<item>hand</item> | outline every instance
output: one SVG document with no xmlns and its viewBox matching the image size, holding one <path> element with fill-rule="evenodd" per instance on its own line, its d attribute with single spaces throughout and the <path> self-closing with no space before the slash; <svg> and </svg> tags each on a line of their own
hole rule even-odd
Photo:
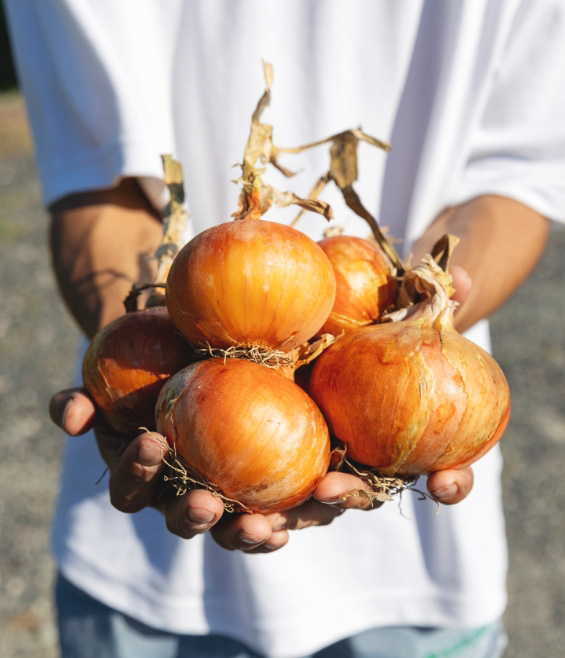
<svg viewBox="0 0 565 658">
<path fill-rule="evenodd" d="M 167 452 L 165 438 L 156 432 L 145 432 L 133 438 L 115 432 L 98 417 L 95 405 L 84 389 L 77 388 L 59 392 L 51 399 L 50 412 L 52 421 L 73 437 L 94 429 L 99 449 L 110 470 L 109 489 L 111 504 L 123 513 L 135 513 L 148 506 L 159 509 L 165 517 L 168 530 L 185 539 L 210 531 L 215 540 L 226 549 L 253 552 L 267 552 L 276 550 L 288 542 L 288 530 L 328 524 L 341 513 L 340 509 L 311 500 L 288 512 L 265 514 L 226 514 L 221 499 L 206 490 L 192 490 L 181 496 L 163 495 L 163 474 L 166 466 L 163 460 Z"/>
<path fill-rule="evenodd" d="M 172 533 L 187 539 L 209 531 L 220 546 L 230 550 L 241 550 L 254 553 L 275 551 L 285 545 L 289 538 L 289 531 L 328 524 L 347 509 L 373 509 L 381 505 L 360 496 L 341 497 L 348 492 L 363 489 L 368 490 L 368 485 L 358 478 L 346 473 L 330 472 L 319 484 L 312 498 L 300 506 L 288 511 L 263 514 L 224 514 L 224 507 L 220 499 L 206 490 L 192 490 L 181 496 L 163 496 L 163 473 L 165 466 L 163 459 L 167 451 L 165 438 L 155 432 L 145 432 L 134 438 L 124 436 L 114 431 L 97 417 L 95 405 L 83 389 L 72 389 L 55 394 L 51 402 L 50 411 L 53 421 L 70 435 L 77 436 L 93 428 L 103 458 L 110 468 L 109 488 L 112 505 L 122 512 L 133 513 L 149 506 L 159 509 L 165 516 L 167 527 Z M 473 474 L 471 467 L 463 470 L 440 471 L 428 477 L 427 488 L 432 498 L 444 504 L 456 504 L 465 498 L 472 488 Z M 465 271 L 455 267 L 452 272 L 457 293 L 453 298 L 462 303 L 469 293 L 471 282 Z"/>
<path fill-rule="evenodd" d="M 456 327 L 460 332 L 461 330 L 458 325 L 458 315 L 461 308 L 469 296 L 472 286 L 472 281 L 467 271 L 463 268 L 459 266 L 451 266 L 449 271 L 452 277 L 453 285 L 455 291 L 451 299 L 457 302 L 458 306 L 454 313 Z"/>
<path fill-rule="evenodd" d="M 343 495 L 349 492 L 362 489 L 370 492 L 369 486 L 356 476 L 339 472 L 330 472 L 320 482 L 311 499 L 296 508 L 283 512 L 259 514 L 224 515 L 211 530 L 212 536 L 223 547 L 229 549 L 238 549 L 253 553 L 271 552 L 284 546 L 289 541 L 289 531 L 316 526 L 327 525 L 348 509 L 367 510 L 379 508 L 384 503 L 372 502 L 363 496 L 351 496 L 341 499 Z M 473 482 L 473 472 L 471 468 L 436 472 L 429 476 L 427 484 L 428 492 L 433 499 L 443 504 L 452 505 L 461 502 L 471 490 Z M 251 542 L 246 545 L 244 538 Z"/>
<path fill-rule="evenodd" d="M 165 466 L 163 459 L 167 451 L 164 437 L 155 432 L 145 432 L 134 438 L 121 435 L 110 428 L 97 417 L 95 405 L 83 389 L 72 389 L 56 393 L 51 402 L 50 411 L 53 421 L 70 435 L 76 436 L 94 428 L 101 455 L 110 468 L 109 489 L 112 506 L 125 513 L 134 513 L 146 507 L 155 507 L 164 514 L 169 531 L 185 539 L 210 531 L 216 542 L 227 550 L 241 550 L 252 553 L 271 552 L 284 546 L 289 541 L 289 531 L 328 524 L 347 509 L 374 509 L 382 503 L 372 504 L 365 498 L 355 495 L 339 501 L 340 496 L 352 490 L 368 489 L 367 485 L 355 476 L 343 473 L 331 472 L 322 480 L 311 499 L 296 508 L 287 511 L 262 514 L 227 514 L 220 499 L 206 490 L 192 490 L 181 496 L 163 496 L 163 473 Z M 469 468 L 461 471 L 444 471 L 432 474 L 428 480 L 428 490 L 433 498 L 445 504 L 455 504 L 464 498 L 472 487 L 473 471 Z"/>
<path fill-rule="evenodd" d="M 285 545 L 289 539 L 289 531 L 316 526 L 327 525 L 347 509 L 368 510 L 379 508 L 384 503 L 372 502 L 363 496 L 349 496 L 344 499 L 340 498 L 349 492 L 361 490 L 370 491 L 369 486 L 359 478 L 353 475 L 334 471 L 327 474 L 322 480 L 314 492 L 313 497 L 298 507 L 284 512 L 260 514 L 225 515 L 211 530 L 214 539 L 224 548 L 245 550 L 252 553 L 273 551 Z M 473 483 L 473 472 L 471 468 L 459 470 L 449 470 L 436 472 L 430 475 L 427 482 L 428 492 L 433 499 L 443 504 L 452 505 L 461 502 L 471 491 Z M 243 537 L 253 541 L 249 544 L 243 543 Z"/>
</svg>

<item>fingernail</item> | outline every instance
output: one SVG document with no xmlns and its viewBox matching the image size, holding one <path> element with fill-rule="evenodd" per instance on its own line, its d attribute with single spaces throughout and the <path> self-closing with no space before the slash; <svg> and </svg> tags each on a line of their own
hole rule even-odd
<svg viewBox="0 0 565 658">
<path fill-rule="evenodd" d="M 161 463 L 163 457 L 161 448 L 155 444 L 144 443 L 138 448 L 137 461 L 144 466 L 155 466 Z"/>
<path fill-rule="evenodd" d="M 434 497 L 441 499 L 445 499 L 450 498 L 457 494 L 458 490 L 458 487 L 456 483 L 452 483 L 433 492 Z"/>
<path fill-rule="evenodd" d="M 237 536 L 238 540 L 247 545 L 256 545 L 261 543 L 261 540 L 259 540 L 250 536 L 246 533 L 242 531 L 240 531 Z"/>
<path fill-rule="evenodd" d="M 196 525 L 200 525 L 207 524 L 211 523 L 215 518 L 215 514 L 207 510 L 200 508 L 189 508 L 187 511 L 187 516 L 190 522 Z"/>
</svg>

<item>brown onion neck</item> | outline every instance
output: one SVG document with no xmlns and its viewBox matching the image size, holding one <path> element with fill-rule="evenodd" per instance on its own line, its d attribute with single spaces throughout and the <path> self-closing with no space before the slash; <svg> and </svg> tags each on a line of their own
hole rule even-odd
<svg viewBox="0 0 565 658">
<path fill-rule="evenodd" d="M 261 178 L 258 170 L 252 169 L 248 174 L 241 179 L 242 185 L 242 189 L 240 194 L 238 211 L 232 214 L 234 220 L 256 219 L 261 219 L 261 217 L 270 207 L 270 203 L 266 205 L 262 199 L 261 188 Z"/>
<path fill-rule="evenodd" d="M 435 245 L 431 254 L 426 255 L 419 264 L 405 273 L 402 282 L 397 301 L 397 310 L 385 315 L 382 321 L 401 321 L 405 320 L 416 321 L 428 321 L 438 328 L 453 327 L 454 322 L 453 315 L 458 303 L 451 300 L 454 290 L 452 283 L 452 278 L 448 270 L 451 254 L 458 241 L 454 236 L 444 236 Z"/>
</svg>

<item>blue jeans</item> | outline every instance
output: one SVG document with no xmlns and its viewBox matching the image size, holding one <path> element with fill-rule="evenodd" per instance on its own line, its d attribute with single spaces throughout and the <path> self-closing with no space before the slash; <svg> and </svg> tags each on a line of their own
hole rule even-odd
<svg viewBox="0 0 565 658">
<path fill-rule="evenodd" d="M 264 658 L 241 643 L 231 638 L 216 636 L 177 635 L 150 628 L 98 602 L 60 576 L 56 584 L 56 597 L 62 658 Z M 431 628 L 389 627 L 371 629 L 329 646 L 306 658 L 501 658 L 506 644 L 506 637 L 500 622 L 472 630 L 447 630 Z"/>
</svg>

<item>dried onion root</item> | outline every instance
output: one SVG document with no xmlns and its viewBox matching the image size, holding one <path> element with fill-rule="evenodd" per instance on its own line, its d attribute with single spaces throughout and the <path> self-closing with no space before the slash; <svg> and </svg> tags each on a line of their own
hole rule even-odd
<svg viewBox="0 0 565 658">
<path fill-rule="evenodd" d="M 413 488 L 419 476 L 402 476 L 394 477 L 386 476 L 374 469 L 368 468 L 347 458 L 347 447 L 337 447 L 332 450 L 329 470 L 347 473 L 354 475 L 364 482 L 371 490 L 359 489 L 349 491 L 340 496 L 340 500 L 344 501 L 351 497 L 360 497 L 366 499 L 372 504 L 392 501 L 396 495 L 397 496 L 407 489 L 413 490 L 423 496 L 428 495 Z"/>
</svg>

